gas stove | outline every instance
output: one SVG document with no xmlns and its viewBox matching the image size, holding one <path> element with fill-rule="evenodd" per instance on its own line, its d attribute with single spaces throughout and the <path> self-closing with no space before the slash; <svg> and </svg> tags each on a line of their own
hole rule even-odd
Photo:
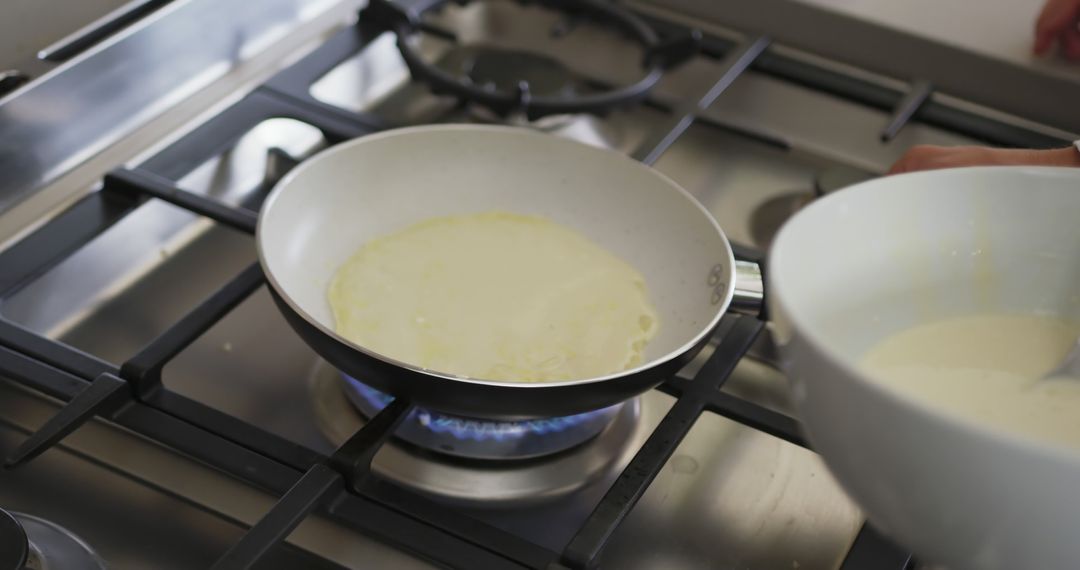
<svg viewBox="0 0 1080 570">
<path fill-rule="evenodd" d="M 614 407 L 569 417 L 495 423 L 414 408 L 331 368 L 298 339 L 273 306 L 256 259 L 252 235 L 259 206 L 274 183 L 293 166 L 334 143 L 397 126 L 447 122 L 508 123 L 624 152 L 674 178 L 713 212 L 743 260 L 759 262 L 783 220 L 820 195 L 880 173 L 913 143 L 1054 146 L 1077 137 L 1070 133 L 930 90 L 926 82 L 877 75 L 708 18 L 692 19 L 662 2 L 410 2 L 374 3 L 297 2 L 295 12 L 270 10 L 240 27 L 280 30 L 233 46 L 234 65 L 264 59 L 263 67 L 232 83 L 215 102 L 163 90 L 179 107 L 140 130 L 96 123 L 108 145 L 77 124 L 60 145 L 43 122 L 25 127 L 36 163 L 22 150 L 0 149 L 0 168 L 21 173 L 2 184 L 0 227 L 9 238 L 0 254 L 0 345 L 0 510 L 0 562 L 49 559 L 48 531 L 84 549 L 85 567 L 224 568 L 450 567 L 463 568 L 910 568 L 911 555 L 868 526 L 799 433 L 763 316 L 729 314 L 699 358 L 656 390 Z M 155 81 L 138 94 L 128 93 L 142 72 L 161 80 L 160 62 L 150 70 L 155 40 L 182 60 L 169 38 L 191 37 L 193 21 L 218 31 L 243 3 L 192 0 L 171 5 L 0 101 L 0 134 L 71 82 L 147 43 L 145 61 L 125 60 L 115 98 L 154 106 Z M 103 116 L 118 111 L 99 98 Z"/>
</svg>

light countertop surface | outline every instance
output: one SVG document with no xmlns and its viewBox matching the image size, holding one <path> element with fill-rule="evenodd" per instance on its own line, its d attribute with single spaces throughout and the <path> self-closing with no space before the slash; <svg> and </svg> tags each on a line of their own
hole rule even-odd
<svg viewBox="0 0 1080 570">
<path fill-rule="evenodd" d="M 1048 74 L 1069 77 L 1080 81 L 1080 63 L 1070 63 L 1057 56 L 1046 58 L 1033 56 L 1032 50 L 1035 22 L 1045 0 L 799 0 L 806 3 L 843 13 L 974 52 L 1040 70 Z"/>
</svg>

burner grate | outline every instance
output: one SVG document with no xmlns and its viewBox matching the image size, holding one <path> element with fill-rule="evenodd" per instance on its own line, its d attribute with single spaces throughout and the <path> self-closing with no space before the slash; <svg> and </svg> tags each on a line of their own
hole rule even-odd
<svg viewBox="0 0 1080 570">
<path fill-rule="evenodd" d="M 658 388 L 678 400 L 563 552 L 554 552 L 371 475 L 370 459 L 412 408 L 408 402 L 395 400 L 329 458 L 166 389 L 159 380 L 164 365 L 265 282 L 257 264 L 246 269 L 137 354 L 122 364 L 107 362 L 0 318 L 0 374 L 68 404 L 7 458 L 9 467 L 28 461 L 97 415 L 205 462 L 283 498 L 218 564 L 219 568 L 248 568 L 315 508 L 367 534 L 447 566 L 466 568 L 587 568 L 595 564 L 611 536 L 703 412 L 716 413 L 798 445 L 807 446 L 795 420 L 718 390 L 764 326 L 754 317 L 727 315 L 718 330 L 719 346 L 694 379 L 674 377 Z M 376 117 L 349 112 L 315 100 L 307 90 L 313 82 L 384 32 L 370 18 L 362 17 L 360 23 L 344 30 L 220 114 L 132 170 L 117 170 L 105 178 L 103 185 L 0 255 L 0 300 L 17 291 L 149 199 L 161 199 L 246 233 L 254 232 L 256 202 L 235 208 L 177 188 L 174 182 L 233 143 L 265 118 L 290 117 L 317 127 L 331 144 L 388 127 Z M 737 45 L 711 36 L 701 40 L 702 54 L 727 61 L 726 69 L 707 91 L 680 102 L 646 100 L 649 104 L 672 112 L 672 120 L 634 155 L 649 164 L 673 144 L 723 90 L 749 68 L 878 108 L 896 111 L 885 133 L 892 135 L 910 120 L 921 120 L 1000 145 L 1044 147 L 1067 143 L 934 100 L 925 85 L 915 82 L 910 94 L 838 73 L 769 49 L 768 39 L 754 38 Z M 843 569 L 909 568 L 910 556 L 864 525 L 844 562 Z M 665 41 L 693 33 L 679 26 L 641 16 Z M 761 252 L 736 246 L 736 257 L 760 261 Z"/>
<path fill-rule="evenodd" d="M 617 106 L 640 102 L 660 80 L 666 68 L 677 66 L 697 52 L 701 37 L 699 32 L 691 31 L 662 41 L 648 24 L 634 13 L 612 3 L 590 0 L 544 0 L 541 4 L 577 18 L 588 17 L 615 26 L 643 47 L 644 75 L 632 85 L 611 88 L 600 93 L 583 94 L 561 93 L 552 94 L 543 92 L 542 83 L 534 83 L 522 75 L 509 89 L 468 71 L 459 77 L 424 61 L 410 41 L 416 31 L 426 30 L 419 19 L 423 13 L 441 7 L 447 0 L 372 0 L 364 11 L 369 18 L 397 35 L 397 46 L 413 77 L 430 85 L 435 93 L 447 93 L 484 106 L 501 116 L 520 111 L 531 121 L 553 114 L 582 113 L 605 113 Z M 484 65 L 480 60 L 475 60 L 475 66 Z M 520 62 L 507 62 L 507 65 L 520 65 Z"/>
</svg>

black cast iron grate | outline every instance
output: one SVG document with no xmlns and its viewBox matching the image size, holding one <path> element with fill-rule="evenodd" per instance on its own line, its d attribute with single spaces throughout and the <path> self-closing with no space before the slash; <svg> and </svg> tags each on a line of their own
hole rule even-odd
<svg viewBox="0 0 1080 570">
<path fill-rule="evenodd" d="M 221 568 L 248 568 L 315 509 L 353 528 L 437 564 L 460 568 L 589 568 L 595 566 L 607 542 L 703 412 L 718 414 L 804 447 L 797 421 L 719 390 L 764 326 L 754 317 L 728 315 L 715 333 L 720 343 L 704 367 L 692 379 L 673 377 L 658 389 L 677 398 L 674 405 L 562 552 L 554 552 L 371 475 L 370 460 L 412 406 L 405 401 L 395 401 L 328 458 L 164 388 L 160 371 L 170 360 L 265 283 L 260 267 L 253 264 L 124 363 L 111 363 L 37 334 L 0 317 L 0 374 L 68 404 L 5 459 L 5 467 L 13 468 L 47 449 L 96 415 L 152 438 L 283 498 L 215 566 Z M 0 255 L 0 300 L 13 294 L 149 199 L 160 199 L 243 232 L 254 233 L 257 203 L 235 208 L 176 187 L 174 182 L 232 145 L 254 126 L 269 118 L 288 117 L 316 126 L 331 144 L 389 127 L 377 117 L 346 111 L 313 99 L 308 90 L 311 84 L 385 31 L 363 14 L 358 24 L 344 30 L 220 114 L 132 170 L 119 169 L 106 176 L 102 186 Z M 646 103 L 670 112 L 671 120 L 634 154 L 650 165 L 694 123 L 709 123 L 699 114 L 749 67 L 875 107 L 894 110 L 894 118 L 882 133 L 886 140 L 914 118 L 1001 145 L 1048 147 L 1062 141 L 929 100 L 930 86 L 916 81 L 908 94 L 770 52 L 768 38 L 754 37 L 737 45 L 708 35 L 701 40 L 702 54 L 722 60 L 724 70 L 707 91 L 674 103 L 647 99 Z M 846 570 L 909 568 L 910 556 L 864 525 L 841 567 Z M 662 38 L 686 37 L 688 29 L 649 19 Z M 760 261 L 761 253 L 739 246 L 736 257 Z"/>
</svg>

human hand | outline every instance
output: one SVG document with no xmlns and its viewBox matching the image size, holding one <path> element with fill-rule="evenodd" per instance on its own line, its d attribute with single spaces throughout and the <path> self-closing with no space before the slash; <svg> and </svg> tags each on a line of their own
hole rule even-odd
<svg viewBox="0 0 1080 570">
<path fill-rule="evenodd" d="M 988 165 L 1022 165 L 1067 166 L 1080 167 L 1080 152 L 1074 147 L 1050 150 L 1002 149 L 974 146 L 965 146 L 949 147 L 930 145 L 917 145 L 908 150 L 890 169 L 889 174 L 958 167 Z"/>
<path fill-rule="evenodd" d="M 1037 55 L 1045 55 L 1056 43 L 1060 44 L 1060 52 L 1068 59 L 1074 61 L 1080 61 L 1080 0 L 1046 0 L 1036 23 L 1034 50 Z"/>
</svg>

